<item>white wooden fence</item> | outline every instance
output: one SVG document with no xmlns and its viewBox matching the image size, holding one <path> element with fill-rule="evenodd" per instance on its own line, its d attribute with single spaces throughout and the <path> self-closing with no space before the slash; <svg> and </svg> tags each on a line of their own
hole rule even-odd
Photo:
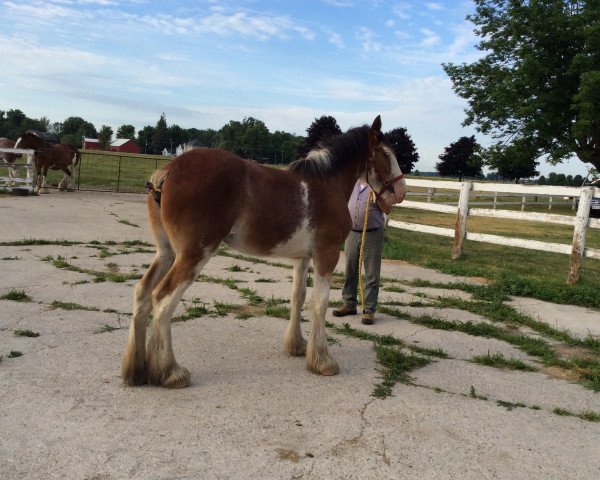
<svg viewBox="0 0 600 480">
<path fill-rule="evenodd" d="M 454 238 L 452 253 L 452 259 L 459 258 L 462 253 L 465 239 L 469 240 L 571 255 L 570 269 L 567 282 L 571 284 L 578 282 L 583 257 L 600 258 L 600 250 L 585 247 L 585 239 L 587 228 L 600 228 L 600 219 L 589 218 L 590 205 L 593 197 L 600 197 L 600 189 L 592 187 L 569 187 L 470 182 L 456 182 L 412 179 L 407 179 L 407 187 L 420 187 L 456 191 L 460 191 L 458 206 L 444 204 L 406 200 L 398 206 L 445 213 L 456 214 L 456 227 L 452 229 L 416 224 L 389 219 L 388 225 L 407 230 L 446 236 Z M 467 221 L 469 216 L 478 216 L 532 221 L 573 226 L 574 231 L 572 244 L 570 245 L 507 237 L 496 235 L 467 232 Z M 539 196 L 558 197 L 579 197 L 576 217 L 565 215 L 497 209 L 470 208 L 469 203 L 470 196 L 481 192 L 486 193 L 505 193 L 527 197 Z"/>
<path fill-rule="evenodd" d="M 25 155 L 25 163 L 19 162 L 18 160 L 13 164 L 7 163 L 3 161 L 0 164 L 2 167 L 11 168 L 16 168 L 17 170 L 26 169 L 25 177 L 18 176 L 16 177 L 0 177 L 0 191 L 11 191 L 15 190 L 26 191 L 30 193 L 33 191 L 33 160 L 34 150 L 29 149 L 0 148 L 0 152 L 2 152 Z"/>
</svg>

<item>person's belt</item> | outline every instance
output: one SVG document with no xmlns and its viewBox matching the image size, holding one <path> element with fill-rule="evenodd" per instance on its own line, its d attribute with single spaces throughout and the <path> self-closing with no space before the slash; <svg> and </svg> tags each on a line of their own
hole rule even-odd
<svg viewBox="0 0 600 480">
<path fill-rule="evenodd" d="M 366 229 L 366 232 L 370 232 L 378 230 L 383 227 L 374 227 L 376 228 L 372 228 Z M 352 229 L 352 231 L 356 232 L 360 232 L 364 231 L 362 229 L 356 230 L 357 229 Z"/>
</svg>

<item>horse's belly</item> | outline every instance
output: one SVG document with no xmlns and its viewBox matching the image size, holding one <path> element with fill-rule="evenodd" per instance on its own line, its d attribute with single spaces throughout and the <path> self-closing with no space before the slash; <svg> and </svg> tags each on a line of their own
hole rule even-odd
<svg viewBox="0 0 600 480">
<path fill-rule="evenodd" d="M 281 241 L 271 240 L 264 240 L 259 242 L 242 229 L 232 231 L 224 240 L 227 245 L 241 252 L 255 255 L 290 258 L 303 257 L 310 256 L 312 245 L 312 236 L 307 227 L 307 220 L 290 237 Z"/>
</svg>

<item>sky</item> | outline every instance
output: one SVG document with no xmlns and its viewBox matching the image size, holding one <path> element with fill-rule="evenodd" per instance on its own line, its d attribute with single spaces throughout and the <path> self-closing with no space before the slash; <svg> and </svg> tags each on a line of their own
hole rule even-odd
<svg viewBox="0 0 600 480">
<path fill-rule="evenodd" d="M 120 125 L 154 126 L 163 112 L 169 125 L 176 124 L 183 128 L 219 129 L 230 121 L 253 117 L 263 121 L 271 132 L 279 130 L 303 136 L 313 120 L 327 114 L 335 117 L 342 130 L 372 122 L 380 113 L 385 131 L 404 126 L 418 149 L 420 159 L 414 169 L 433 172 L 444 148 L 461 137 L 474 135 L 483 146 L 491 142 L 472 127 L 462 127 L 466 102 L 455 95 L 441 63 L 472 63 L 481 53 L 474 47 L 479 41 L 465 17 L 475 9 L 471 0 L 410 1 L 356 0 L 195 0 L 58 0 L 44 1 L 0 0 L 0 110 L 21 109 L 29 118 L 47 117 L 52 122 L 61 122 L 72 115 L 82 117 L 99 129 L 106 124 L 115 132 Z M 540 173 L 587 174 L 587 166 L 577 159 L 557 166 L 540 164 Z"/>
</svg>

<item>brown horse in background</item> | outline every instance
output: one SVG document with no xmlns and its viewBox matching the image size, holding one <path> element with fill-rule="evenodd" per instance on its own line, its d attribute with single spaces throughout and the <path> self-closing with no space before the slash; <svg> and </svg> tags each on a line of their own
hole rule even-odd
<svg viewBox="0 0 600 480">
<path fill-rule="evenodd" d="M 325 327 L 325 316 L 328 306 L 331 277 L 339 257 L 341 245 L 350 231 L 351 221 L 347 203 L 358 177 L 365 178 L 376 192 L 381 207 L 389 214 L 392 205 L 404 200 L 405 182 L 392 148 L 384 142 L 379 115 L 371 125 L 352 129 L 309 152 L 306 157 L 290 164 L 286 170 L 274 169 L 242 159 L 229 152 L 218 149 L 203 149 L 186 152 L 155 173 L 149 182 L 151 191 L 147 199 L 150 223 L 156 240 L 157 252 L 148 270 L 135 288 L 133 314 L 127 347 L 122 364 L 122 380 L 129 385 L 150 383 L 172 388 L 186 387 L 190 382 L 189 371 L 177 363 L 173 353 L 171 335 L 171 318 L 178 302 L 222 242 L 242 252 L 256 255 L 291 258 L 294 264 L 290 310 L 291 316 L 284 340 L 284 351 L 293 356 L 306 355 L 308 369 L 323 376 L 338 373 L 338 365 L 328 352 Z M 308 343 L 304 338 L 300 327 L 301 311 L 306 295 L 308 269 L 311 258 L 314 266 L 313 289 Z M 146 321 L 152 311 L 151 334 L 146 345 Z"/>
<path fill-rule="evenodd" d="M 49 169 L 63 171 L 65 175 L 59 184 L 59 190 L 66 190 L 70 184 L 72 178 L 75 172 L 75 168 L 80 159 L 80 154 L 75 146 L 68 144 L 63 144 L 53 145 L 43 138 L 37 132 L 31 131 L 27 131 L 16 141 L 15 148 L 30 149 L 35 150 L 33 162 L 35 166 L 37 176 L 34 191 L 37 193 L 49 193 L 47 186 L 47 173 Z"/>
<path fill-rule="evenodd" d="M 18 176 L 18 169 L 10 165 L 14 164 L 17 158 L 20 157 L 20 154 L 16 154 L 5 152 L 0 151 L 0 159 L 4 165 L 8 168 L 9 176 L 10 179 L 14 178 Z M 9 139 L 4 137 L 0 137 L 0 148 L 15 148 L 15 142 Z"/>
</svg>

